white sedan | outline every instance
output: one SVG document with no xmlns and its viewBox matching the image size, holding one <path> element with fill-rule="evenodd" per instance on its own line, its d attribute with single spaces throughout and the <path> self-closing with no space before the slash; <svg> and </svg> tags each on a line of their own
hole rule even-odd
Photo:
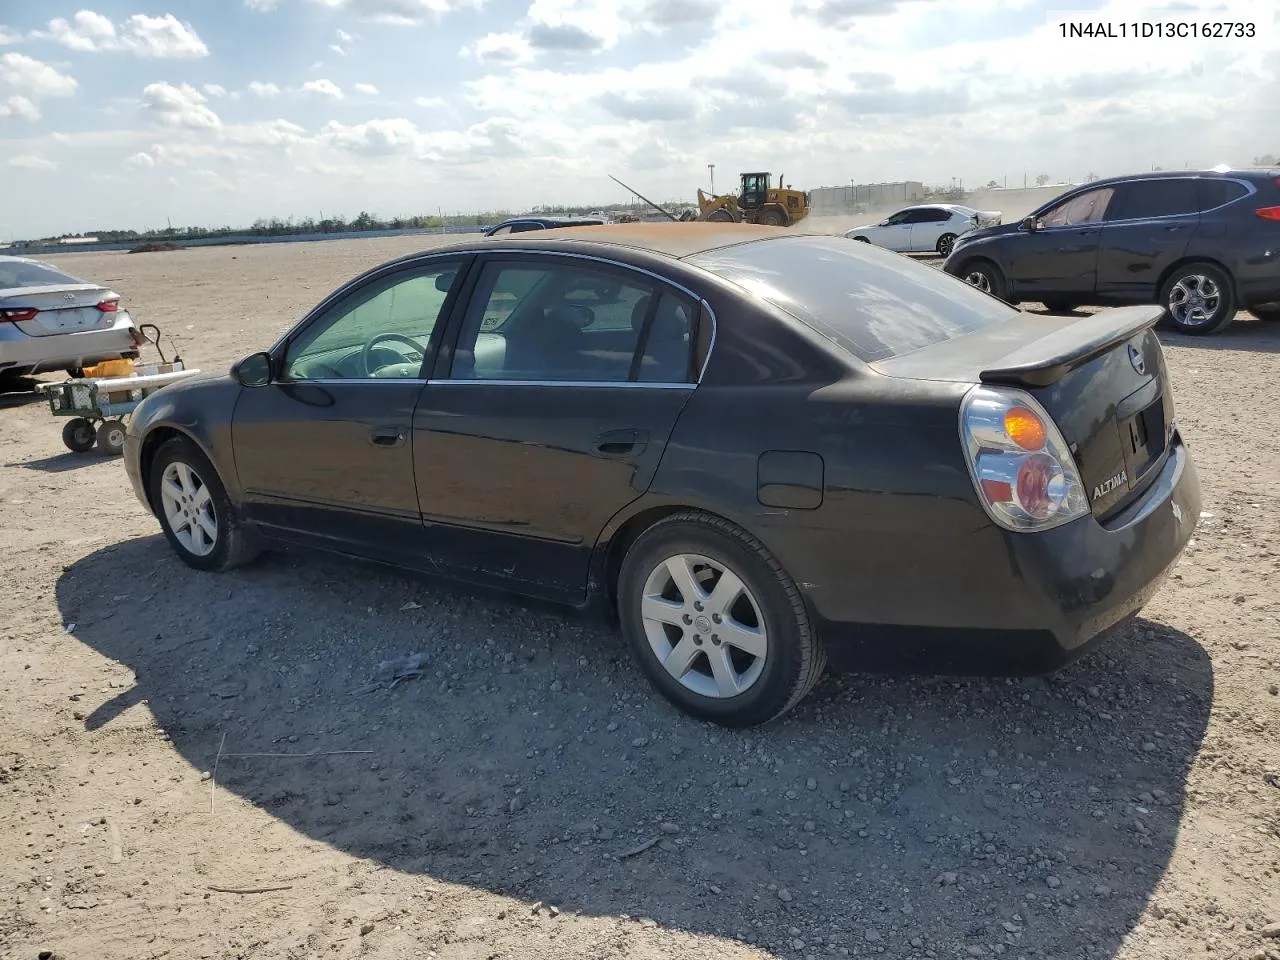
<svg viewBox="0 0 1280 960">
<path fill-rule="evenodd" d="M 940 203 L 905 207 L 877 224 L 852 228 L 843 235 L 849 238 L 870 243 L 895 251 L 919 253 L 932 252 L 944 257 L 949 255 L 955 238 L 974 229 L 1001 224 L 1002 213 L 998 211 L 979 211 L 959 204 Z"/>
</svg>

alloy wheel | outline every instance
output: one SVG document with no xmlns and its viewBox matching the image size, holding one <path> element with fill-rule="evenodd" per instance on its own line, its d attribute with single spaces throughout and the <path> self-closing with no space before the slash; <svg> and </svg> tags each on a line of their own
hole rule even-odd
<svg viewBox="0 0 1280 960">
<path fill-rule="evenodd" d="M 167 523 L 182 547 L 195 556 L 204 557 L 212 553 L 218 541 L 218 523 L 209 488 L 189 465 L 175 460 L 164 469 L 160 486 L 161 500 Z"/>
<path fill-rule="evenodd" d="M 702 696 L 721 699 L 742 695 L 758 681 L 764 669 L 769 650 L 768 630 L 758 601 L 740 577 L 721 563 L 696 554 L 678 554 L 659 563 L 649 574 L 644 587 L 641 605 L 643 628 L 651 650 L 664 669 L 685 688 Z"/>
<path fill-rule="evenodd" d="M 1176 323 L 1181 326 L 1197 327 L 1210 323 L 1217 314 L 1221 305 L 1221 291 L 1214 279 L 1203 274 L 1190 274 L 1178 280 L 1169 291 L 1167 308 Z"/>
</svg>

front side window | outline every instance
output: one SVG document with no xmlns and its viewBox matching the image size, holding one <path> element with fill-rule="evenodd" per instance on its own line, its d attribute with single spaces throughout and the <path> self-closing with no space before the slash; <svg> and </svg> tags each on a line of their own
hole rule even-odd
<svg viewBox="0 0 1280 960">
<path fill-rule="evenodd" d="M 908 222 L 908 218 L 912 211 L 899 211 L 886 219 L 882 225 L 889 226 L 902 224 Z"/>
<path fill-rule="evenodd" d="M 445 300 L 460 274 L 461 263 L 451 261 L 399 272 L 372 282 L 340 302 L 316 322 L 308 326 L 287 348 L 284 366 L 284 379 L 295 380 L 418 377 L 432 337 L 441 317 Z"/>
<path fill-rule="evenodd" d="M 1054 227 L 1069 226 L 1097 222 L 1101 220 L 1115 191 L 1111 188 L 1100 188 L 1095 190 L 1087 191 L 1053 208 L 1040 218 L 1040 226 L 1045 227 Z"/>
<path fill-rule="evenodd" d="M 482 272 L 460 333 L 450 378 L 469 380 L 580 382 L 624 382 L 629 379 L 654 292 L 649 284 L 603 270 L 566 263 L 503 261 L 488 264 Z"/>
</svg>

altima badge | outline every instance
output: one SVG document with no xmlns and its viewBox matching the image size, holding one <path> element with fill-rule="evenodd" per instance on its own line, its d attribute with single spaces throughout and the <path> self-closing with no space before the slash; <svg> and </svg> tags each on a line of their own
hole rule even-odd
<svg viewBox="0 0 1280 960">
<path fill-rule="evenodd" d="M 1097 500 L 1126 483 L 1126 471 L 1123 471 L 1095 487 L 1093 493 L 1093 499 Z"/>
</svg>

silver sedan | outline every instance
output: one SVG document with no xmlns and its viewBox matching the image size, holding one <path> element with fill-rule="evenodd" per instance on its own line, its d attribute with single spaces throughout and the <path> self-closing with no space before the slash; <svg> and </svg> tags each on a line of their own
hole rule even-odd
<svg viewBox="0 0 1280 960">
<path fill-rule="evenodd" d="M 0 378 L 62 370 L 78 376 L 82 369 L 109 359 L 136 358 L 141 338 L 129 313 L 120 307 L 120 295 L 99 284 L 86 282 L 38 260 L 0 255 Z"/>
</svg>

